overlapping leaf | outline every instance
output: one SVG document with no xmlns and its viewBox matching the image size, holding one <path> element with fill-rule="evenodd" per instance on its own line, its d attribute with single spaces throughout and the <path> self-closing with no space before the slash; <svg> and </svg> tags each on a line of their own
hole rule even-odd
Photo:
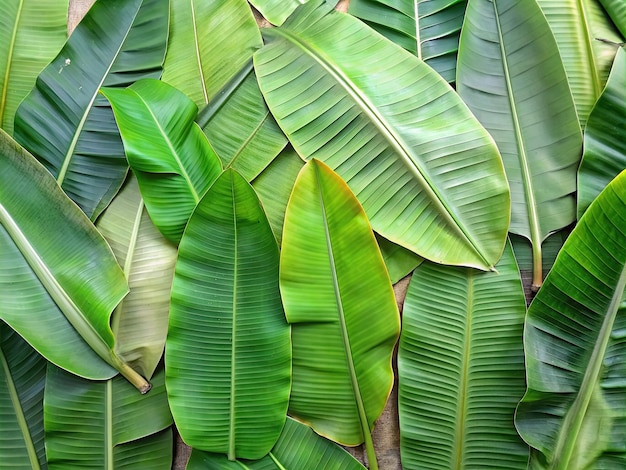
<svg viewBox="0 0 626 470">
<path fill-rule="evenodd" d="M 202 131 L 194 121 L 198 108 L 183 93 L 160 81 L 147 79 L 136 82 L 126 89 L 106 88 L 101 91 L 111 102 L 124 144 L 126 155 L 139 184 L 147 209 L 154 223 L 164 236 L 175 243 L 179 242 L 186 224 L 194 208 L 221 171 L 220 162 Z"/>
<path fill-rule="evenodd" d="M 450 83 L 456 80 L 456 64 L 459 36 L 468 0 L 351 0 L 348 12 L 364 21 L 369 25 L 428 64 Z"/>
<path fill-rule="evenodd" d="M 606 86 L 591 113 L 585 130 L 583 159 L 578 172 L 578 217 L 580 217 L 591 203 L 610 181 L 626 168 L 626 119 L 626 51 L 621 47 L 617 54 Z"/>
<path fill-rule="evenodd" d="M 362 208 L 345 183 L 327 165 L 312 159 L 300 172 L 292 193 L 285 217 L 281 255 L 280 286 L 287 319 L 292 325 L 293 357 L 293 382 L 289 408 L 291 415 L 309 424 L 320 434 L 347 445 L 357 445 L 365 441 L 370 465 L 376 469 L 370 430 L 385 406 L 393 381 L 391 357 L 399 332 L 399 316 L 390 281 L 373 234 Z"/>
<path fill-rule="evenodd" d="M 272 112 L 299 154 L 306 159 L 317 158 L 330 166 L 346 181 L 363 206 L 375 230 L 386 238 L 437 262 L 490 269 L 501 256 L 509 220 L 509 193 L 499 154 L 491 138 L 445 81 L 428 66 L 349 15 L 333 11 L 325 2 L 314 0 L 300 7 L 281 28 L 271 28 L 264 32 L 268 44 L 254 55 L 255 67 L 261 88 Z"/>
<path fill-rule="evenodd" d="M 172 291 L 169 329 L 166 348 L 167 386 L 171 409 L 183 441 L 195 448 L 212 452 L 228 454 L 228 458 L 260 459 L 271 450 L 279 436 L 286 417 L 291 377 L 290 330 L 283 313 L 278 286 L 278 248 L 270 227 L 252 187 L 233 170 L 229 169 L 222 174 L 202 199 L 192 216 L 181 240 Z"/>
<path fill-rule="evenodd" d="M 626 3 L 620 0 L 599 0 L 601 5 L 602 5 L 609 15 L 613 22 L 620 32 L 623 38 L 626 38 Z"/>
<path fill-rule="evenodd" d="M 7 0 L 2 3 L 3 13 L 0 17 L 0 125 L 8 134 L 12 134 L 14 114 L 20 101 L 27 95 L 35 83 L 36 77 L 61 48 L 67 37 L 68 0 Z"/>
<path fill-rule="evenodd" d="M 450 468 L 479 468 L 526 469 L 528 448 L 513 428 L 513 413 L 525 390 L 522 333 L 526 305 L 515 259 L 509 245 L 497 267 L 497 273 L 482 273 L 476 270 L 439 266 L 426 262 L 416 269 L 411 279 L 403 309 L 403 326 L 398 355 L 400 432 L 403 468 L 437 469 Z"/>
<path fill-rule="evenodd" d="M 574 470 L 592 468 L 622 468 L 626 463 L 626 443 L 622 437 L 626 424 L 626 335 L 626 310 L 624 306 L 626 280 L 626 172 L 622 172 L 592 203 L 568 238 L 543 286 L 531 304 L 526 320 L 524 337 L 528 389 L 516 412 L 516 426 L 521 435 L 534 449 L 530 467 Z"/>
<path fill-rule="evenodd" d="M 581 155 L 582 136 L 567 79 L 554 38 L 542 12 L 534 1 L 520 2 L 512 0 L 470 0 L 461 37 L 457 75 L 457 88 L 460 95 L 495 139 L 501 152 L 511 190 L 511 232 L 526 237 L 532 243 L 534 268 L 533 283 L 535 290 L 542 284 L 541 242 L 551 233 L 573 222 L 575 217 L 576 172 Z"/>
<path fill-rule="evenodd" d="M 58 55 L 39 76 L 35 87 L 18 108 L 15 120 L 15 138 L 44 164 L 65 191 L 93 221 L 104 210 L 123 182 L 128 168 L 119 134 L 109 105 L 97 92 L 101 86 L 126 86 L 143 77 L 159 78 L 166 48 L 168 19 L 168 0 L 109 0 L 96 2 L 83 19 Z"/>
<path fill-rule="evenodd" d="M 266 19 L 271 23 L 278 26 L 283 24 L 285 20 L 289 17 L 298 6 L 307 2 L 309 0 L 250 0 L 250 2 L 263 16 Z"/>
</svg>

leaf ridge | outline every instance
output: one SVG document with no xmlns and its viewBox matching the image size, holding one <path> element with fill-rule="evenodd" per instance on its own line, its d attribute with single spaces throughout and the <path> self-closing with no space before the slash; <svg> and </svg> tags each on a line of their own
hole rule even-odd
<svg viewBox="0 0 626 470">
<path fill-rule="evenodd" d="M 13 28 L 11 40 L 8 47 L 7 65 L 3 84 L 2 94 L 0 97 L 0 123 L 3 122 L 6 105 L 6 99 L 8 92 L 8 87 L 13 55 L 16 41 L 19 21 L 23 8 L 24 0 L 20 0 L 20 1 Z"/>
</svg>

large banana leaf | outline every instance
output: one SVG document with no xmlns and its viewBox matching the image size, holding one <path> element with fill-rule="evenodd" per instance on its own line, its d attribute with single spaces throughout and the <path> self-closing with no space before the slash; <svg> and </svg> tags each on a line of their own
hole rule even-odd
<svg viewBox="0 0 626 470">
<path fill-rule="evenodd" d="M 202 131 L 194 121 L 197 111 L 195 104 L 181 92 L 169 85 L 157 80 L 139 80 L 127 89 L 107 88 L 101 90 L 112 105 L 123 141 L 128 162 L 137 178 L 147 209 L 154 223 L 167 239 L 175 243 L 179 242 L 186 224 L 196 205 L 221 171 L 221 164 Z"/>
<path fill-rule="evenodd" d="M 44 388 L 47 361 L 41 356 L 16 333 L 5 324 L 0 321 L 0 424 L 0 460 L 2 468 L 30 470 L 47 469 L 44 446 L 43 407 Z"/>
<path fill-rule="evenodd" d="M 159 78 L 166 47 L 168 24 L 168 0 L 108 0 L 96 2 L 74 31 L 66 44 L 54 60 L 40 74 L 35 87 L 18 108 L 15 119 L 15 138 L 44 164 L 65 191 L 93 221 L 104 210 L 123 182 L 128 168 L 119 134 L 109 104 L 97 93 L 101 86 L 126 86 L 143 77 Z"/>
<path fill-rule="evenodd" d="M 377 468 L 370 431 L 383 410 L 393 383 L 391 357 L 399 332 L 399 316 L 391 284 L 375 239 L 363 209 L 345 183 L 328 166 L 314 159 L 304 166 L 294 186 L 285 217 L 281 255 L 280 286 L 287 319 L 292 325 L 293 357 L 293 382 L 289 408 L 291 416 L 310 424 L 319 434 L 346 445 L 358 445 L 365 441 L 371 468 Z"/>
<path fill-rule="evenodd" d="M 125 380 L 119 376 L 107 381 L 89 381 L 70 374 L 50 364 L 45 387 L 45 420 L 46 452 L 49 468 L 53 470 L 92 469 L 167 470 L 171 468 L 173 441 L 171 429 L 171 417 L 166 396 L 164 370 L 154 375 L 152 391 L 142 396 Z"/>
<path fill-rule="evenodd" d="M 511 189 L 511 224 L 509 230 L 530 240 L 533 247 L 533 287 L 536 291 L 543 280 L 541 244 L 549 234 L 573 222 L 575 218 L 576 171 L 581 156 L 582 136 L 565 71 L 561 62 L 557 45 L 543 14 L 534 0 L 521 2 L 514 0 L 470 0 L 460 41 L 457 75 L 457 91 L 494 138 L 500 150 Z"/>
<path fill-rule="evenodd" d="M 482 273 L 474 270 L 440 266 L 425 262 L 416 269 L 411 279 L 403 309 L 403 328 L 398 351 L 399 407 L 402 463 L 405 468 L 436 469 L 483 469 L 487 467 L 505 469 L 525 469 L 528 459 L 528 447 L 517 435 L 513 422 L 515 408 L 525 390 L 522 333 L 526 304 L 513 252 L 508 245 L 495 273 Z"/>
<path fill-rule="evenodd" d="M 14 114 L 20 101 L 26 96 L 34 85 L 36 77 L 61 48 L 67 37 L 68 0 L 4 0 L 2 4 L 2 14 L 0 18 L 0 125 L 7 133 L 12 134 Z"/>
<path fill-rule="evenodd" d="M 116 339 L 115 348 L 116 353 L 145 377 L 150 379 L 162 356 L 166 338 L 169 310 L 170 293 L 177 253 L 176 247 L 166 240 L 153 224 L 148 215 L 135 178 L 131 174 L 127 182 L 98 221 L 97 228 L 109 243 L 129 283 L 130 291 L 114 311 L 112 317 L 112 329 Z"/>
<path fill-rule="evenodd" d="M 269 452 L 277 440 L 285 421 L 289 397 L 291 360 L 290 331 L 283 312 L 278 285 L 278 248 L 269 224 L 252 187 L 235 170 L 229 169 L 222 174 L 205 195 L 194 212 L 181 239 L 172 292 L 169 328 L 166 349 L 167 387 L 172 412 L 181 436 L 188 445 L 206 451 L 228 454 L 229 459 L 240 458 L 259 459 Z"/>
<path fill-rule="evenodd" d="M 299 8 L 281 28 L 270 28 L 263 32 L 269 44 L 255 54 L 255 66 L 261 88 L 272 112 L 299 154 L 306 159 L 317 158 L 330 166 L 346 181 L 363 206 L 375 230 L 383 236 L 433 261 L 490 269 L 501 256 L 509 222 L 509 194 L 500 156 L 493 141 L 449 85 L 427 65 L 349 15 L 335 11 L 322 1 L 314 0 Z"/>
<path fill-rule="evenodd" d="M 274 25 L 282 25 L 286 19 L 290 16 L 297 7 L 302 4 L 307 3 L 308 0 L 250 0 L 250 2 L 263 16 L 267 20 Z M 337 3 L 337 0 L 332 3 Z M 330 3 L 333 0 L 329 0 Z"/>
<path fill-rule="evenodd" d="M 447 81 L 451 83 L 456 80 L 456 65 L 459 36 L 468 0 L 351 0 L 348 12 L 362 20 L 388 38 L 423 60 L 434 69 Z"/>
<path fill-rule="evenodd" d="M 532 452 L 531 467 L 568 470 L 599 468 L 606 469 L 620 469 L 626 467 L 626 441 L 623 433 L 626 426 L 626 326 L 626 172 L 622 172 L 592 203 L 568 238 L 542 288 L 533 301 L 527 314 L 524 337 L 528 389 L 517 410 L 516 425 L 522 437 L 537 451 Z"/>
<path fill-rule="evenodd" d="M 366 468 L 342 448 L 314 433 L 309 427 L 288 417 L 284 427 L 276 444 L 267 456 L 255 461 L 229 461 L 224 455 L 207 453 L 193 449 L 186 470 L 202 470 L 206 469 L 219 470 L 239 470 L 243 469 L 258 470 L 303 470 L 307 469 L 324 470 L 362 470 Z"/>
<path fill-rule="evenodd" d="M 537 0 L 549 23 L 558 44 L 563 63 L 566 70 L 576 105 L 581 127 L 585 126 L 588 116 L 603 88 L 617 48 L 609 42 L 621 42 L 620 36 L 597 0 Z"/>
<path fill-rule="evenodd" d="M 599 0 L 601 5 L 603 6 L 609 15 L 613 22 L 620 32 L 623 38 L 626 38 L 626 3 L 622 0 Z"/>
<path fill-rule="evenodd" d="M 48 360 L 73 373 L 92 379 L 108 379 L 117 373 L 111 366 L 121 371 L 136 386 L 144 391 L 150 386 L 114 353 L 114 339 L 109 323 L 111 312 L 128 291 L 126 280 L 105 240 L 75 204 L 66 197 L 48 171 L 0 129 L 0 318 L 12 327 Z"/>
<path fill-rule="evenodd" d="M 585 130 L 583 158 L 578 173 L 578 217 L 580 217 L 591 203 L 610 181 L 626 168 L 626 102 L 626 51 L 621 47 L 617 54 L 606 86 L 591 113 Z"/>
</svg>

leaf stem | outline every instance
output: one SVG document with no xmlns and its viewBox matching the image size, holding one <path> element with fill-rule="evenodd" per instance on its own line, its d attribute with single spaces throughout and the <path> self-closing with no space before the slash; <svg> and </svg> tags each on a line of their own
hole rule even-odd
<svg viewBox="0 0 626 470">
<path fill-rule="evenodd" d="M 118 356 L 112 352 L 111 355 L 112 362 L 111 365 L 119 371 L 121 375 L 127 379 L 130 383 L 138 389 L 141 394 L 145 394 L 150 391 L 152 386 L 147 380 L 136 371 L 132 368 Z"/>
</svg>

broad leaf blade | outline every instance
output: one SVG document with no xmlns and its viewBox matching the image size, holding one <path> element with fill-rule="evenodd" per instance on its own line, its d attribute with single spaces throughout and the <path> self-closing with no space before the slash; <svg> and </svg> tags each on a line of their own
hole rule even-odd
<svg viewBox="0 0 626 470">
<path fill-rule="evenodd" d="M 416 269 L 411 279 L 403 309 L 403 328 L 398 351 L 399 405 L 402 462 L 405 468 L 435 469 L 450 468 L 485 468 L 486 462 L 495 468 L 525 469 L 528 459 L 528 447 L 515 432 L 513 418 L 515 408 L 525 389 L 522 332 L 526 304 L 513 252 L 508 245 L 495 273 L 482 273 L 474 270 L 440 266 L 425 262 Z"/>
<path fill-rule="evenodd" d="M 261 459 L 273 446 L 284 424 L 289 397 L 291 357 L 290 346 L 290 330 L 283 313 L 278 286 L 278 248 L 270 227 L 252 187 L 233 170 L 226 170 L 209 190 L 193 213 L 180 244 L 172 292 L 169 329 L 166 348 L 167 384 L 170 403 L 177 427 L 184 441 L 192 447 L 212 452 L 228 454 L 229 458 Z"/>
<path fill-rule="evenodd" d="M 597 39 L 617 43 L 622 42 L 619 34 L 608 18 L 597 0 L 537 0 L 548 21 L 556 39 L 567 75 L 569 80 L 581 125 L 584 129 L 589 113 L 604 87 L 616 50 L 615 45 Z"/>
<path fill-rule="evenodd" d="M 139 184 L 147 209 L 154 223 L 167 239 L 175 243 L 179 242 L 186 224 L 195 207 L 221 170 L 220 162 L 203 133 L 194 120 L 198 108 L 183 93 L 160 81 L 147 79 L 139 81 L 126 89 L 106 88 L 101 91 L 112 105 L 124 144 L 126 155 Z"/>
<path fill-rule="evenodd" d="M 357 445 L 365 441 L 369 451 L 372 444 L 370 431 L 383 409 L 392 387 L 391 355 L 399 333 L 399 316 L 391 284 L 373 234 L 362 208 L 345 183 L 327 165 L 313 159 L 302 169 L 294 187 L 285 218 L 281 256 L 280 286 L 287 319 L 292 325 L 293 357 L 293 383 L 289 409 L 291 415 L 309 424 L 320 434 L 347 445 Z M 371 463 L 376 459 L 369 455 Z"/>
<path fill-rule="evenodd" d="M 111 312 L 128 291 L 126 280 L 106 242 L 77 206 L 68 199 L 48 172 L 0 129 L 0 241 L 0 317 L 21 335 L 48 360 L 76 374 L 93 379 L 111 378 L 116 372 L 106 362 L 115 362 L 111 352 L 115 342 L 108 322 Z"/>
<path fill-rule="evenodd" d="M 520 2 L 513 0 L 470 0 L 461 37 L 457 75 L 457 88 L 460 95 L 494 138 L 500 150 L 511 189 L 511 224 L 509 230 L 530 240 L 533 247 L 534 276 L 533 285 L 536 291 L 542 282 L 541 244 L 549 234 L 573 222 L 575 218 L 576 171 L 581 156 L 582 136 L 565 71 L 561 63 L 558 48 L 543 14 L 535 1 Z"/>
<path fill-rule="evenodd" d="M 423 60 L 440 74 L 448 83 L 453 83 L 456 79 L 456 65 L 459 36 L 468 0 L 351 0 L 348 12 L 357 17 L 394 42 Z"/>
<path fill-rule="evenodd" d="M 624 137 L 626 133 L 626 51 L 620 47 L 616 56 L 612 70 L 604 90 L 590 114 L 585 131 L 583 159 L 578 171 L 578 217 L 580 218 L 584 212 L 591 203 L 610 181 L 626 168 L 626 141 Z"/>
<path fill-rule="evenodd" d="M 9 135 L 13 133 L 14 114 L 21 100 L 28 94 L 35 83 L 37 76 L 62 47 L 67 37 L 68 0 L 10 0 L 3 2 L 3 13 L 0 19 L 0 125 Z"/>
<path fill-rule="evenodd" d="M 85 380 L 50 365 L 45 389 L 45 415 L 46 449 L 50 469 L 66 470 L 90 468 L 114 469 L 167 470 L 171 468 L 173 441 L 170 425 L 172 421 L 167 402 L 163 369 L 153 377 L 153 389 L 147 395 L 140 395 L 124 378 L 118 377 L 102 382 Z"/>
<path fill-rule="evenodd" d="M 272 24 L 278 26 L 283 24 L 284 22 L 294 11 L 298 7 L 302 4 L 307 3 L 308 0 L 250 0 L 250 3 Z"/>
<path fill-rule="evenodd" d="M 147 378 L 151 377 L 162 356 L 167 332 L 171 284 L 177 255 L 176 247 L 166 240 L 153 224 L 149 217 L 140 194 L 136 179 L 131 174 L 129 179 L 96 224 L 98 229 L 109 243 L 129 283 L 130 292 L 117 307 L 112 316 L 112 329 L 116 339 L 115 349 L 118 355 Z"/>
<path fill-rule="evenodd" d="M 626 38 L 626 3 L 620 0 L 599 0 L 601 5 L 602 5 L 612 20 L 614 24 L 620 32 L 623 38 Z"/>
<path fill-rule="evenodd" d="M 392 284 L 396 283 L 409 274 L 425 260 L 412 252 L 400 246 L 389 241 L 383 237 L 376 235 L 376 239 L 380 249 Z"/>
<path fill-rule="evenodd" d="M 626 462 L 626 444 L 620 435 L 626 424 L 626 380 L 626 336 L 622 333 L 626 327 L 626 311 L 624 305 L 626 277 L 626 172 L 622 172 L 592 203 L 568 238 L 543 286 L 531 304 L 526 320 L 524 336 L 528 389 L 517 410 L 516 425 L 522 437 L 536 450 L 531 461 L 531 468 L 543 468 L 575 470 L 585 468 L 622 468 Z"/>
<path fill-rule="evenodd" d="M 269 29 L 264 33 L 270 43 L 255 54 L 255 67 L 261 88 L 272 112 L 299 154 L 306 159 L 317 158 L 330 166 L 346 181 L 363 206 L 375 230 L 385 237 L 433 261 L 490 269 L 501 256 L 509 221 L 509 193 L 500 157 L 493 141 L 446 82 L 429 67 L 406 51 L 390 42 L 351 16 L 331 10 L 329 6 L 315 0 L 299 8 L 283 27 Z"/>
<path fill-rule="evenodd" d="M 97 93 L 101 86 L 126 86 L 143 77 L 159 78 L 165 53 L 168 24 L 168 0 L 109 0 L 96 2 L 74 31 L 62 50 L 40 75 L 34 88 L 21 104 L 15 117 L 15 138 L 44 164 L 65 191 L 93 221 L 104 210 L 123 182 L 128 168 L 119 134 L 109 104 Z"/>
<path fill-rule="evenodd" d="M 309 427 L 288 417 L 284 427 L 276 444 L 268 455 L 257 461 L 229 461 L 225 455 L 207 453 L 193 449 L 186 470 L 203 470 L 208 468 L 216 470 L 225 470 L 229 469 L 238 470 L 245 469 L 260 470 L 301 469 L 332 470 L 362 470 L 366 468 L 339 446 L 315 434 Z"/>
<path fill-rule="evenodd" d="M 47 468 L 44 447 L 43 408 L 44 387 L 47 361 L 41 356 L 16 333 L 0 321 L 0 421 L 3 425 L 0 429 L 0 460 L 3 466 L 13 469 L 36 470 Z"/>
</svg>

